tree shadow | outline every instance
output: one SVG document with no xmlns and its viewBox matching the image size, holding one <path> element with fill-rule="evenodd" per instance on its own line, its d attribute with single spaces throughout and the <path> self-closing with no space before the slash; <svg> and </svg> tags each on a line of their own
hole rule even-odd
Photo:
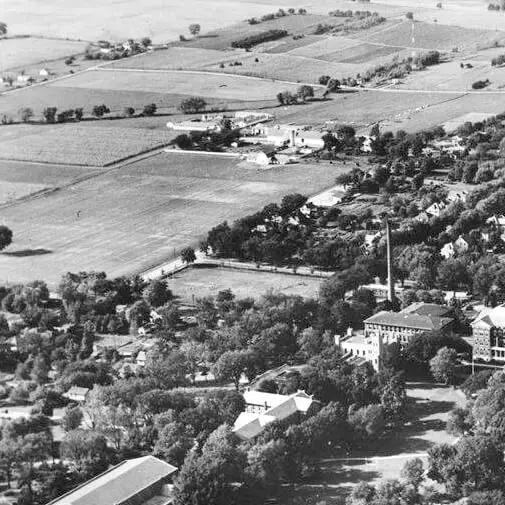
<svg viewBox="0 0 505 505">
<path fill-rule="evenodd" d="M 28 257 L 33 256 L 44 255 L 53 253 L 53 251 L 42 248 L 38 248 L 36 249 L 27 249 L 15 251 L 3 252 L 3 255 L 7 256 L 20 257 Z"/>
</svg>

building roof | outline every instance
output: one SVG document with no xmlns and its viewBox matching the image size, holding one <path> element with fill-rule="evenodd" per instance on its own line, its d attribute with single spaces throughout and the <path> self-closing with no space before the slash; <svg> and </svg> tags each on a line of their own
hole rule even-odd
<svg viewBox="0 0 505 505">
<path fill-rule="evenodd" d="M 427 315 L 419 315 L 415 313 L 411 313 L 382 311 L 365 320 L 365 323 L 370 324 L 376 324 L 403 327 L 428 331 L 438 330 L 443 328 L 452 322 L 452 318 L 442 317 L 435 317 Z"/>
<path fill-rule="evenodd" d="M 415 302 L 410 305 L 400 312 L 410 314 L 412 313 L 423 316 L 442 317 L 446 316 L 450 312 L 450 308 L 445 306 L 433 303 Z"/>
<path fill-rule="evenodd" d="M 262 413 L 254 413 L 244 412 L 240 414 L 234 424 L 233 431 L 236 435 L 245 440 L 253 438 L 263 431 L 264 427 L 273 421 L 285 419 L 298 412 L 306 413 L 310 407 L 313 401 L 312 397 L 303 391 L 299 391 L 291 395 L 280 395 L 255 391 L 245 391 L 244 396 L 247 405 L 265 406 L 266 410 Z"/>
<path fill-rule="evenodd" d="M 66 395 L 82 396 L 83 397 L 87 395 L 87 394 L 90 390 L 89 388 L 74 386 L 73 386 L 67 391 Z"/>
<path fill-rule="evenodd" d="M 471 324 L 472 326 L 477 325 L 485 325 L 491 327 L 505 327 L 505 305 L 500 305 L 493 308 L 486 308 L 481 311 L 477 317 Z"/>
<path fill-rule="evenodd" d="M 124 461 L 96 477 L 88 481 L 71 491 L 52 501 L 47 505 L 116 505 L 122 503 L 128 498 L 137 494 L 144 489 L 176 472 L 177 468 L 153 456 L 146 456 Z"/>
</svg>

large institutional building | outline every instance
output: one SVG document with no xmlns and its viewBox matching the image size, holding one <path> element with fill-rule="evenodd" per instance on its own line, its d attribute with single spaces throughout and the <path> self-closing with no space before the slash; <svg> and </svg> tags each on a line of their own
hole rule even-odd
<svg viewBox="0 0 505 505">
<path fill-rule="evenodd" d="M 362 362 L 368 361 L 373 365 L 374 369 L 379 370 L 381 366 L 381 358 L 386 345 L 396 342 L 406 346 L 414 336 L 424 332 L 439 331 L 451 333 L 454 319 L 449 316 L 449 308 L 436 304 L 416 302 L 399 312 L 382 311 L 372 316 L 364 321 L 364 333 L 355 335 L 350 332 L 347 336 L 335 338 L 335 342 L 347 360 L 358 365 Z"/>
<path fill-rule="evenodd" d="M 474 341 L 473 344 L 473 355 L 474 359 L 505 361 L 505 305 L 501 305 L 496 307 L 483 310 L 471 324 Z"/>
</svg>

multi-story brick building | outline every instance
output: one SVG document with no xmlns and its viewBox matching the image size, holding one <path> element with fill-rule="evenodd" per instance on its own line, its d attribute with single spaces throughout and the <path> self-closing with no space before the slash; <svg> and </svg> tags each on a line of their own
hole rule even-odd
<svg viewBox="0 0 505 505">
<path fill-rule="evenodd" d="M 483 310 L 471 324 L 473 337 L 473 355 L 474 359 L 505 361 L 505 305 L 501 305 L 496 307 Z"/>
</svg>

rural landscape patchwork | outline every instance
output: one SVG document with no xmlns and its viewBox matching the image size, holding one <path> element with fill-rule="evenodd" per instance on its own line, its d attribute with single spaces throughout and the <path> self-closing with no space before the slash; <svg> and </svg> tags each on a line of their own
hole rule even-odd
<svg viewBox="0 0 505 505">
<path fill-rule="evenodd" d="M 505 0 L 335 0 L 276 2 L 269 0 L 109 1 L 0 0 L 0 505 L 505 505 L 505 58 Z"/>
</svg>

